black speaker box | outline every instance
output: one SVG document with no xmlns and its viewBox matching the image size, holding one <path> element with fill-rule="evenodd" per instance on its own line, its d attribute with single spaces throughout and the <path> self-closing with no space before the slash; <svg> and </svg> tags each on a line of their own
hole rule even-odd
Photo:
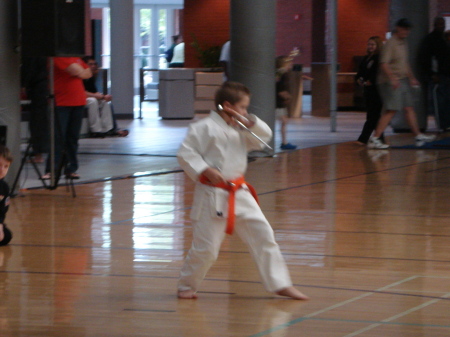
<svg viewBox="0 0 450 337">
<path fill-rule="evenodd" d="M 21 0 L 21 43 L 22 55 L 27 56 L 45 56 L 49 57 L 58 56 L 64 57 L 75 56 L 86 56 L 85 44 L 86 28 L 85 22 L 86 18 L 85 12 L 86 0 Z"/>
</svg>

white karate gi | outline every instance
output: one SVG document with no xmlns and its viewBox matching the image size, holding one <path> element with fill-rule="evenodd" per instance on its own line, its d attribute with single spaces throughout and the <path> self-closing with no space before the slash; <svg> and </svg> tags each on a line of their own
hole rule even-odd
<svg viewBox="0 0 450 337">
<path fill-rule="evenodd" d="M 112 112 L 110 104 L 104 100 L 98 100 L 93 97 L 88 97 L 86 102 L 86 106 L 88 110 L 88 119 L 90 132 L 95 133 L 105 133 L 109 131 L 113 128 L 113 119 Z"/>
<path fill-rule="evenodd" d="M 198 180 L 200 174 L 209 167 L 217 168 L 227 180 L 233 180 L 244 175 L 247 165 L 247 152 L 260 149 L 264 146 L 248 132 L 228 125 L 216 112 L 212 111 L 210 116 L 191 124 L 187 135 L 178 152 L 178 161 L 183 169 L 196 183 L 191 218 L 193 222 L 194 235 L 192 244 L 180 273 L 180 279 L 178 285 L 178 291 L 192 290 L 197 291 L 208 270 L 217 258 L 223 240 L 225 235 L 226 219 L 228 215 L 228 191 L 202 184 Z M 246 186 L 236 191 L 235 211 L 236 217 L 234 230 L 247 245 L 260 273 L 264 286 L 268 291 L 273 292 L 292 286 L 290 276 L 271 227 L 257 203 Z M 257 123 L 250 129 L 265 141 L 269 141 L 272 136 L 272 132 L 268 125 L 254 115 L 250 115 L 250 119 Z"/>
</svg>

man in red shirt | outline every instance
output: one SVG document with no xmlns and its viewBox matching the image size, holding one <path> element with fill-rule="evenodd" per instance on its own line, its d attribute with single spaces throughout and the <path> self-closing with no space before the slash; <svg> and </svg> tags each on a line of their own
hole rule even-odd
<svg viewBox="0 0 450 337">
<path fill-rule="evenodd" d="M 64 170 L 66 177 L 70 179 L 79 179 L 79 175 L 76 172 L 78 168 L 77 152 L 78 148 L 78 142 L 86 99 L 86 94 L 82 80 L 90 78 L 93 75 L 90 69 L 79 57 L 54 57 L 54 82 L 56 135 L 55 148 L 55 170 L 59 167 L 62 151 L 66 150 L 67 163 Z M 46 174 L 41 178 L 46 179 L 50 179 L 51 164 L 49 155 L 46 167 Z"/>
</svg>

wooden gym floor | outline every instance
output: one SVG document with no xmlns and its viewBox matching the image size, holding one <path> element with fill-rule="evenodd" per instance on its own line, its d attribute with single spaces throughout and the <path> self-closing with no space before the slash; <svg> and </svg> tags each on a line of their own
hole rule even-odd
<svg viewBox="0 0 450 337">
<path fill-rule="evenodd" d="M 294 120 L 289 126 L 289 136 L 298 144 L 322 137 L 323 144 L 280 153 L 271 158 L 259 158 L 249 164 L 247 179 L 258 191 L 262 208 L 272 225 L 296 286 L 312 298 L 304 302 L 277 297 L 265 291 L 246 248 L 237 237 L 227 237 L 218 260 L 207 275 L 197 300 L 177 300 L 176 295 L 177 276 L 193 235 L 189 214 L 194 184 L 179 170 L 173 155 L 189 121 L 160 122 L 156 117 L 128 122 L 131 132 L 128 139 L 98 140 L 83 140 L 80 149 L 81 161 L 86 163 L 79 172 L 89 177 L 76 187 L 77 197 L 73 198 L 63 186 L 51 192 L 31 183 L 33 171 L 27 171 L 20 185 L 29 187 L 13 200 L 6 220 L 15 236 L 9 246 L 0 248 L 0 336 L 58 336 L 71 337 L 96 336 L 245 337 L 276 336 L 290 337 L 307 336 L 450 336 L 450 152 L 446 150 L 367 150 L 350 142 L 358 134 L 364 118 L 362 114 L 342 114 L 337 134 L 312 132 L 328 122 L 327 118 Z M 390 135 L 389 142 L 395 144 L 411 142 L 411 135 Z M 153 156 L 137 156 L 147 143 Z M 159 125 L 160 133 L 147 132 L 153 125 Z"/>
</svg>

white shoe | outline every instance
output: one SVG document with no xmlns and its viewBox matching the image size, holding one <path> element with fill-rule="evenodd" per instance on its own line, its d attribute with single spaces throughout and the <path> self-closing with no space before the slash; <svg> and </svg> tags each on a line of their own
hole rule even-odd
<svg viewBox="0 0 450 337">
<path fill-rule="evenodd" d="M 377 137 L 372 137 L 369 139 L 368 148 L 375 149 L 385 149 L 389 148 L 389 145 L 384 143 Z"/>
<path fill-rule="evenodd" d="M 421 133 L 415 137 L 416 142 L 430 142 L 435 140 L 436 138 L 436 136 L 434 135 L 429 135 L 423 134 Z"/>
</svg>

